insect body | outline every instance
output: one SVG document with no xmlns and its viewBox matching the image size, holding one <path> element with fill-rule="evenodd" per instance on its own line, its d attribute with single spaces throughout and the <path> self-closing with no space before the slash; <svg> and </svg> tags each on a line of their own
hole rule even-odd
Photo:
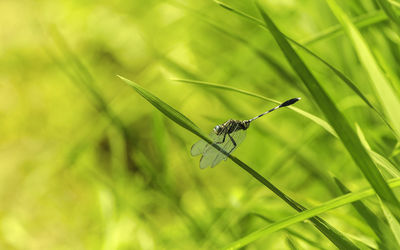
<svg viewBox="0 0 400 250">
<path fill-rule="evenodd" d="M 249 120 L 229 120 L 224 123 L 220 125 L 215 126 L 213 130 L 210 134 L 211 139 L 213 140 L 213 144 L 218 145 L 221 150 L 218 150 L 217 148 L 203 140 L 198 141 L 192 146 L 191 151 L 192 156 L 203 154 L 200 160 L 200 168 L 204 169 L 209 166 L 213 167 L 223 160 L 227 159 L 228 155 L 230 155 L 244 139 L 246 134 L 246 131 L 249 127 L 251 122 L 259 118 L 264 115 L 269 113 L 279 108 L 291 105 L 301 99 L 299 98 L 293 98 Z"/>
</svg>

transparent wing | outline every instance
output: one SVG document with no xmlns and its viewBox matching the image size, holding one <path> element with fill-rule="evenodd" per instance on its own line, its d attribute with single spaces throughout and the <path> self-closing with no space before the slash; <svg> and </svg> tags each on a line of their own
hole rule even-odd
<svg viewBox="0 0 400 250">
<path fill-rule="evenodd" d="M 245 138 L 246 134 L 246 130 L 239 130 L 227 135 L 229 134 L 226 135 L 225 142 L 221 144 L 218 144 L 224 151 L 230 154 L 242 143 Z M 227 160 L 227 156 L 221 152 L 220 152 L 214 148 L 218 153 L 214 158 L 210 166 L 213 167 L 215 166 L 223 160 Z M 236 145 L 236 147 L 234 144 L 231 139 L 231 138 L 235 141 Z"/>
<path fill-rule="evenodd" d="M 196 156 L 204 153 L 209 144 L 205 141 L 203 140 L 199 140 L 199 141 L 192 145 L 191 150 L 191 154 L 192 156 Z M 214 142 L 217 141 L 222 141 L 223 137 L 224 136 L 218 136 L 213 132 L 212 131 L 209 135 L 209 136 Z M 213 148 L 212 146 L 211 148 Z"/>
<path fill-rule="evenodd" d="M 203 140 L 199 140 L 199 141 L 192 145 L 191 150 L 191 154 L 192 156 L 196 156 L 202 154 L 203 154 L 203 153 L 205 149 L 208 144 L 207 142 Z"/>
<path fill-rule="evenodd" d="M 239 130 L 230 134 L 226 134 L 224 140 L 224 135 L 220 135 L 218 136 L 214 135 L 213 141 L 224 151 L 230 154 L 242 143 L 245 138 L 246 132 L 245 130 Z M 202 151 L 203 156 L 200 160 L 200 168 L 204 169 L 209 166 L 214 167 L 223 160 L 227 160 L 227 156 L 209 144 L 206 144 Z M 200 148 L 200 145 L 203 146 L 199 141 L 199 145 L 198 148 Z M 235 141 L 235 144 L 232 142 Z"/>
<path fill-rule="evenodd" d="M 217 155 L 224 155 L 212 146 L 210 145 L 208 145 L 205 152 L 204 151 L 203 155 L 200 160 L 200 168 L 203 169 L 209 166 L 212 166 L 213 161 L 219 156 Z"/>
</svg>

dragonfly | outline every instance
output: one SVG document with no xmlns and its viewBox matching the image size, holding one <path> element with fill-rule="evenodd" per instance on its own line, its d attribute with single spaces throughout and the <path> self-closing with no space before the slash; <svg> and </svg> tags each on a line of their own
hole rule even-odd
<svg viewBox="0 0 400 250">
<path fill-rule="evenodd" d="M 269 110 L 251 119 L 247 120 L 235 120 L 231 119 L 222 124 L 215 126 L 213 130 L 209 136 L 214 143 L 210 144 L 204 140 L 201 140 L 195 143 L 191 148 L 191 155 L 194 156 L 202 155 L 200 162 L 200 168 L 203 169 L 207 168 L 209 166 L 213 167 L 220 163 L 222 160 L 226 160 L 229 155 L 242 143 L 245 138 L 247 130 L 252 122 L 257 119 L 273 111 L 283 107 L 289 106 L 295 103 L 302 98 L 292 98 Z"/>
</svg>

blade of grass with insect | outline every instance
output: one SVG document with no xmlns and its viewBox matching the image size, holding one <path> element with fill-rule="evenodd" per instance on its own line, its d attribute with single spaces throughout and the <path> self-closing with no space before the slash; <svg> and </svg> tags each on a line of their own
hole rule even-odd
<svg viewBox="0 0 400 250">
<path fill-rule="evenodd" d="M 218 145 L 214 143 L 203 133 L 200 130 L 194 123 L 185 116 L 155 96 L 139 85 L 123 77 L 119 76 L 118 77 L 131 87 L 151 104 L 174 122 L 201 138 L 228 157 L 235 163 L 251 175 L 298 212 L 307 210 L 306 208 L 292 199 L 253 169 L 237 158 L 222 150 Z M 338 231 L 322 219 L 318 217 L 314 217 L 310 219 L 314 226 L 338 247 L 349 249 L 358 249 L 355 245 Z"/>
<path fill-rule="evenodd" d="M 365 149 L 354 131 L 345 117 L 338 109 L 335 104 L 328 95 L 314 76 L 283 35 L 257 1 L 256 4 L 270 32 L 274 37 L 294 71 L 297 73 L 311 93 L 317 103 L 329 122 L 336 132 L 354 161 L 378 195 L 388 206 L 393 214 L 400 219 L 400 204 L 393 192 L 387 184 L 368 153 Z"/>
<path fill-rule="evenodd" d="M 385 117 L 368 99 L 359 89 L 353 81 L 351 80 L 343 73 L 335 67 L 310 50 L 293 39 L 285 35 L 285 34 L 281 32 L 279 33 L 289 41 L 306 52 L 307 53 L 312 56 L 325 65 L 331 70 L 360 98 L 366 103 L 368 107 L 372 109 L 382 120 L 392 131 L 393 129 Z M 226 9 L 253 22 L 261 26 L 266 28 L 266 24 L 260 20 L 230 6 L 229 5 L 218 0 L 214 0 L 217 4 Z M 393 131 L 394 135 L 396 133 Z"/>
<path fill-rule="evenodd" d="M 388 118 L 397 138 L 400 139 L 400 111 L 400 102 L 397 96 L 394 92 L 389 81 L 380 68 L 366 42 L 360 33 L 347 16 L 334 0 L 327 0 L 327 2 L 332 11 L 343 27 L 346 33 L 349 37 L 354 48 L 365 70 L 366 70 L 377 93 L 380 101 Z"/>
<path fill-rule="evenodd" d="M 261 95 L 225 85 L 218 84 L 201 81 L 194 80 L 180 79 L 171 79 L 179 82 L 188 83 L 196 85 L 203 87 L 207 87 L 230 91 L 246 95 L 277 104 L 280 104 L 281 102 L 275 100 Z M 309 175 L 314 176 L 326 186 L 331 193 L 334 193 L 335 188 L 331 188 L 335 185 L 330 181 L 330 177 L 323 171 L 322 171 L 303 156 L 299 155 L 299 160 L 304 164 L 300 164 L 311 174 Z M 287 107 L 311 120 L 323 128 L 334 136 L 337 137 L 336 133 L 328 123 L 320 118 L 309 113 L 299 108 L 293 106 L 289 106 Z M 299 147 L 295 147 L 289 143 L 285 143 L 282 145 L 291 145 L 290 150 L 292 152 L 297 152 L 299 149 Z M 218 97 L 218 98 L 221 103 L 224 99 L 223 95 Z M 235 110 L 235 106 L 224 104 L 226 106 L 230 106 L 231 110 Z M 270 133 L 265 131 L 260 134 L 269 134 L 274 135 L 274 133 Z M 280 168 L 280 165 L 275 164 L 276 168 Z M 273 171 L 274 167 L 270 170 Z"/>
<path fill-rule="evenodd" d="M 384 11 L 391 21 L 395 23 L 397 25 L 398 31 L 400 27 L 400 18 L 393 8 L 392 4 L 387 0 L 377 0 L 377 1 L 380 5 Z"/>
<path fill-rule="evenodd" d="M 255 126 L 255 130 L 259 131 L 260 134 L 268 134 L 270 138 L 273 137 L 278 141 L 276 143 L 287 150 L 281 150 L 286 153 L 290 153 L 292 156 L 296 156 L 297 161 L 300 163 L 300 167 L 306 171 L 309 175 L 311 177 L 315 178 L 316 181 L 322 183 L 325 188 L 335 196 L 337 195 L 337 190 L 334 186 L 329 175 L 323 170 L 319 167 L 319 163 L 314 161 L 310 160 L 307 154 L 302 153 L 302 147 L 306 144 L 305 139 L 307 142 L 307 134 L 306 130 L 303 130 L 303 135 L 297 144 L 291 140 L 285 139 L 281 136 L 272 136 L 275 134 L 272 130 L 268 130 L 261 126 Z M 285 163 L 291 160 L 289 156 L 286 158 L 282 158 L 282 161 L 278 162 L 275 160 L 279 160 L 278 157 L 273 157 L 265 170 L 261 170 L 261 174 L 265 176 L 273 177 L 274 168 L 285 171 Z M 217 95 L 218 99 L 223 105 L 227 107 L 232 107 L 229 109 L 240 117 L 244 117 L 244 114 L 238 110 L 232 101 L 231 101 L 223 95 Z"/>
<path fill-rule="evenodd" d="M 241 247 L 245 246 L 254 241 L 258 239 L 266 236 L 281 229 L 287 228 L 292 225 L 305 220 L 316 215 L 319 215 L 326 212 L 334 209 L 375 195 L 376 194 L 372 188 L 368 188 L 367 190 L 355 192 L 343 195 L 324 203 L 321 205 L 297 214 L 262 228 L 226 246 L 224 249 L 237 249 Z M 389 187 L 393 188 L 400 187 L 400 178 L 388 180 Z"/>
<path fill-rule="evenodd" d="M 378 244 L 381 249 L 395 249 L 399 247 L 388 225 L 371 211 L 362 201 L 357 201 L 352 203 L 352 205 L 357 212 L 364 220 L 374 232 L 379 239 Z M 352 192 L 339 180 L 335 177 L 334 177 L 335 182 L 344 195 Z"/>
<path fill-rule="evenodd" d="M 278 101 L 261 95 L 244 90 L 225 85 L 207 82 L 203 81 L 184 79 L 172 79 L 172 80 L 180 82 L 192 84 L 197 85 L 201 87 L 206 87 L 224 90 L 230 91 L 242 94 L 253 97 L 276 104 L 282 103 Z M 333 129 L 326 121 L 299 108 L 291 106 L 286 107 L 292 110 L 309 119 L 321 127 L 334 136 L 337 137 L 336 133 Z"/>
<path fill-rule="evenodd" d="M 272 178 L 273 168 L 277 167 L 281 170 L 287 165 L 285 161 L 290 161 L 290 156 L 285 157 L 284 155 L 288 152 L 296 152 L 296 161 L 298 161 L 301 167 L 308 173 L 310 177 L 314 177 L 316 182 L 321 183 L 335 197 L 338 195 L 337 188 L 333 182 L 331 177 L 321 168 L 319 162 L 312 161 L 307 155 L 302 153 L 305 144 L 303 140 L 304 136 L 295 143 L 291 140 L 287 140 L 282 137 L 275 134 L 273 130 L 268 130 L 263 126 L 255 126 L 253 129 L 258 131 L 261 134 L 267 134 L 276 140 L 273 144 L 279 145 L 282 149 L 282 155 L 278 157 L 282 157 L 282 161 L 278 162 L 271 160 L 266 169 L 259 172 L 264 176 L 268 176 Z M 212 227 L 209 229 L 207 239 L 205 246 L 202 246 L 202 249 L 209 249 L 213 245 L 212 240 L 220 237 L 216 229 L 219 228 L 234 228 L 238 217 L 241 217 L 241 212 L 238 212 L 237 207 L 228 207 L 223 210 L 224 215 L 223 215 L 212 223 Z M 247 192 L 251 194 L 259 190 L 258 183 L 251 180 L 248 180 L 243 186 L 247 187 Z M 243 196 L 239 204 L 247 204 L 243 208 L 241 205 L 241 211 L 246 211 L 245 207 L 251 206 L 253 200 L 252 196 Z M 220 96 L 224 99 L 224 95 Z M 225 106 L 227 104 L 222 101 Z M 240 113 L 236 113 L 241 117 Z"/>
<path fill-rule="evenodd" d="M 323 185 L 327 187 L 330 192 L 333 192 L 332 185 L 333 183 L 330 182 L 330 178 L 322 171 L 318 167 L 306 160 L 304 156 L 299 155 L 298 157 L 305 163 L 301 165 L 305 168 L 305 170 L 309 172 L 311 176 L 317 177 L 323 184 Z M 287 107 L 290 108 L 294 108 L 293 110 L 307 117 L 323 127 L 334 136 L 336 136 L 335 132 L 330 126 L 330 125 L 323 120 L 304 111 L 292 106 Z M 189 73 L 188 75 L 188 70 L 178 63 L 168 59 L 171 63 L 173 65 L 172 69 L 179 73 L 183 74 L 188 77 L 193 76 L 196 80 L 198 77 Z M 186 80 L 188 81 L 183 80 L 183 82 L 195 84 L 199 84 L 203 86 L 214 87 L 218 86 L 224 88 L 222 87 L 228 87 L 223 85 L 218 85 L 209 83 L 208 85 L 204 82 L 193 80 Z M 243 94 L 251 94 L 250 96 L 256 97 L 260 98 L 261 97 L 268 101 L 278 104 L 282 103 L 281 102 L 268 98 L 252 93 L 237 89 L 233 90 L 239 91 Z M 225 100 L 225 96 L 217 95 L 219 101 L 223 103 L 225 106 L 230 107 L 232 111 L 236 111 L 237 114 L 239 110 L 236 110 L 234 105 L 230 105 Z M 265 131 L 261 134 L 274 134 L 272 133 L 266 133 Z"/>
</svg>

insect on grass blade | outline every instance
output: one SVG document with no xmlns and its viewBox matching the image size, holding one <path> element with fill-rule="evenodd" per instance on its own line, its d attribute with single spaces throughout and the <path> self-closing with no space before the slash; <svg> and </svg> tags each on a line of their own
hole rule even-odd
<svg viewBox="0 0 400 250">
<path fill-rule="evenodd" d="M 273 108 L 251 119 L 247 120 L 235 120 L 231 119 L 222 124 L 215 126 L 213 130 L 210 134 L 210 136 L 214 144 L 218 145 L 221 150 L 220 152 L 217 148 L 203 140 L 198 141 L 192 146 L 191 151 L 192 156 L 202 155 L 200 162 L 200 168 L 203 169 L 209 166 L 214 167 L 223 160 L 227 159 L 226 152 L 229 156 L 244 140 L 246 135 L 246 132 L 249 127 L 251 122 L 277 109 L 291 105 L 297 102 L 301 98 L 292 98 Z"/>
</svg>

